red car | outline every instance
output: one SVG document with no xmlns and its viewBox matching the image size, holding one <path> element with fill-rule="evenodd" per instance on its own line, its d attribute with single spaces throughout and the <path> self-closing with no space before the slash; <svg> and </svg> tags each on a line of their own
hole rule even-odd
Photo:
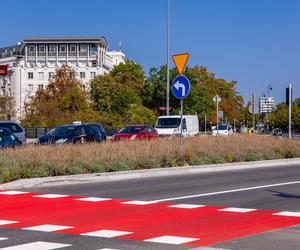
<svg viewBox="0 0 300 250">
<path fill-rule="evenodd" d="M 129 140 L 142 139 L 147 139 L 158 138 L 158 133 L 155 129 L 150 126 L 144 125 L 127 125 L 119 131 L 113 136 L 113 140 L 115 141 L 125 139 Z"/>
</svg>

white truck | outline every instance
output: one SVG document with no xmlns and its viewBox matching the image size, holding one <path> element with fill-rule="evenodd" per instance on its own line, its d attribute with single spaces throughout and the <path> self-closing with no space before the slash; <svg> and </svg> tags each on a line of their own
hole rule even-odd
<svg viewBox="0 0 300 250">
<path fill-rule="evenodd" d="M 180 135 L 181 126 L 183 126 L 183 135 L 186 136 L 193 136 L 198 134 L 199 132 L 199 123 L 198 116 L 196 115 L 183 115 L 183 121 L 181 125 L 181 119 L 180 115 L 172 115 L 170 116 L 159 116 L 156 122 L 155 127 L 160 137 L 161 136 L 171 136 Z"/>
</svg>

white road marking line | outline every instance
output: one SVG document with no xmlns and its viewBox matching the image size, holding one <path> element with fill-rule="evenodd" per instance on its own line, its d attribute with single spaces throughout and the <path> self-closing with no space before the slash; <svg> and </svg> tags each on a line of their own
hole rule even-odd
<svg viewBox="0 0 300 250">
<path fill-rule="evenodd" d="M 90 197 L 84 197 L 86 198 L 82 198 L 74 199 L 80 201 L 94 202 L 98 202 L 102 201 L 113 200 L 110 198 L 106 198 Z"/>
<path fill-rule="evenodd" d="M 9 239 L 8 238 L 0 237 L 0 241 L 5 240 Z"/>
<path fill-rule="evenodd" d="M 255 211 L 258 209 L 252 209 L 242 208 L 228 207 L 229 208 L 220 209 L 217 211 L 232 212 L 245 213 Z"/>
<path fill-rule="evenodd" d="M 172 205 L 167 207 L 174 208 L 180 208 L 191 209 L 196 208 L 207 207 L 204 205 L 200 205 L 184 204 L 175 204 L 177 205 Z"/>
<path fill-rule="evenodd" d="M 41 225 L 30 227 L 23 228 L 21 229 L 28 230 L 39 231 L 48 232 L 52 232 L 66 229 L 73 228 L 72 226 L 63 226 L 59 225 L 43 224 L 45 225 Z"/>
<path fill-rule="evenodd" d="M 108 238 L 112 238 L 129 234 L 132 234 L 132 232 L 121 231 L 111 230 L 100 230 L 98 231 L 90 232 L 82 234 L 80 235 L 87 236 L 101 237 Z"/>
<path fill-rule="evenodd" d="M 49 250 L 62 248 L 71 246 L 73 245 L 67 244 L 54 243 L 50 242 L 38 241 L 36 242 L 28 243 L 9 247 L 1 248 L 3 250 Z"/>
<path fill-rule="evenodd" d="M 60 198 L 67 197 L 70 195 L 66 195 L 54 194 L 44 194 L 42 195 L 35 195 L 32 197 L 45 198 Z"/>
<path fill-rule="evenodd" d="M 201 239 L 197 238 L 190 238 L 186 237 L 170 236 L 163 236 L 154 238 L 148 239 L 143 241 L 147 242 L 162 243 L 168 244 L 172 244 L 177 245 L 194 241 L 199 240 Z"/>
<path fill-rule="evenodd" d="M 249 187 L 244 188 L 236 189 L 221 191 L 214 192 L 208 193 L 198 194 L 185 196 L 177 197 L 166 198 L 157 200 L 152 201 L 154 202 L 162 202 L 166 201 L 179 200 L 192 198 L 209 196 L 221 194 L 224 194 L 237 192 L 253 190 L 258 189 L 266 188 L 271 187 L 282 186 L 287 185 L 300 184 L 300 181 L 296 181 L 292 182 L 278 183 L 265 185 Z"/>
<path fill-rule="evenodd" d="M 287 216 L 300 217 L 300 212 L 292 212 L 284 211 L 282 212 L 275 213 L 272 215 Z"/>
<path fill-rule="evenodd" d="M 132 201 L 120 202 L 123 204 L 140 205 L 147 205 L 157 203 L 154 201 L 140 201 L 134 200 Z"/>
<path fill-rule="evenodd" d="M 4 225 L 18 223 L 18 221 L 2 220 L 0 220 L 0 225 Z"/>
<path fill-rule="evenodd" d="M 0 191 L 0 196 L 1 194 L 6 195 L 12 195 L 25 194 L 29 192 L 19 191 Z"/>
<path fill-rule="evenodd" d="M 101 249 L 98 250 L 116 250 L 118 249 L 105 248 L 103 248 Z"/>
</svg>

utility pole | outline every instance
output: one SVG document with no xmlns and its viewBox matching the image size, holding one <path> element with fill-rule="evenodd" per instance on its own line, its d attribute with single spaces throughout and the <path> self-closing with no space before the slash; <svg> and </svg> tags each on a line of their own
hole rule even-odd
<svg viewBox="0 0 300 250">
<path fill-rule="evenodd" d="M 288 127 L 289 131 L 289 139 L 291 139 L 292 138 L 291 133 L 291 125 L 292 109 L 292 84 L 289 84 L 289 123 Z"/>
<path fill-rule="evenodd" d="M 170 44 L 170 20 L 171 4 L 171 0 L 168 0 L 168 7 L 167 24 L 167 78 L 166 95 L 166 115 L 169 115 L 169 88 L 170 90 L 169 84 L 170 80 L 169 71 L 170 64 L 169 66 Z"/>
<path fill-rule="evenodd" d="M 253 127 L 253 133 L 255 129 L 255 93 L 253 93 L 252 96 L 252 113 Z"/>
</svg>

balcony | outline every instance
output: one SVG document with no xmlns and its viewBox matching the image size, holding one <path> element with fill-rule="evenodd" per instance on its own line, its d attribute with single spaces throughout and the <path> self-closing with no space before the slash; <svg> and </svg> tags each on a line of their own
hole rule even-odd
<svg viewBox="0 0 300 250">
<path fill-rule="evenodd" d="M 46 55 L 46 53 L 44 52 L 38 52 L 38 57 L 45 57 Z"/>
<path fill-rule="evenodd" d="M 70 51 L 68 55 L 70 56 L 68 57 L 76 57 L 77 56 L 77 52 L 75 51 Z"/>
<path fill-rule="evenodd" d="M 60 57 L 66 57 L 66 52 L 59 52 L 58 55 Z"/>
</svg>

